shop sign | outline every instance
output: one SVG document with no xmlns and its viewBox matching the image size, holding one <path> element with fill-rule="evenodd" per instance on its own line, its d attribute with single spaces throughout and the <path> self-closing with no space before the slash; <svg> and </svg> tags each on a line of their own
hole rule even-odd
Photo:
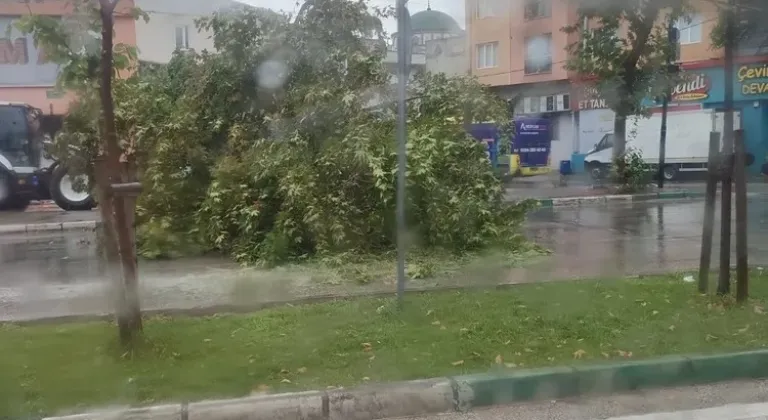
<svg viewBox="0 0 768 420">
<path fill-rule="evenodd" d="M 709 98 L 709 92 L 711 88 L 711 84 L 709 78 L 705 75 L 699 74 L 676 85 L 672 90 L 671 100 L 674 102 L 697 101 Z"/>
<path fill-rule="evenodd" d="M 586 86 L 581 89 L 581 98 L 578 103 L 579 107 L 579 110 L 600 109 L 604 109 L 608 108 L 605 99 L 601 95 L 598 89 L 594 86 Z"/>
<path fill-rule="evenodd" d="M 741 83 L 741 91 L 744 96 L 749 96 L 760 95 L 768 93 L 768 68 L 768 64 L 761 64 L 759 65 L 745 65 L 738 68 L 737 75 L 738 82 Z"/>
</svg>

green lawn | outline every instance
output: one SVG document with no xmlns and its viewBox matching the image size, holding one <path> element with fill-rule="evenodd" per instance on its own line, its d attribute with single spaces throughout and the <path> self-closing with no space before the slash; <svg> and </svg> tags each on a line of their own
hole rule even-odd
<svg viewBox="0 0 768 420">
<path fill-rule="evenodd" d="M 116 328 L 105 323 L 0 327 L 0 417 L 59 413 L 107 404 L 149 404 L 163 401 L 245 395 L 256 390 L 322 389 L 331 386 L 346 386 L 368 381 L 402 380 L 498 369 L 508 369 L 693 352 L 716 352 L 764 347 L 768 342 L 763 306 L 768 298 L 767 278 L 756 272 L 752 278 L 752 301 L 742 307 L 695 293 L 695 285 L 674 276 L 634 280 L 586 281 L 523 285 L 504 290 L 418 294 L 408 295 L 403 313 L 397 313 L 390 299 L 365 299 L 269 310 L 250 315 L 217 316 L 193 319 L 148 319 L 145 325 L 145 341 L 135 353 L 123 354 L 116 343 Z"/>
</svg>

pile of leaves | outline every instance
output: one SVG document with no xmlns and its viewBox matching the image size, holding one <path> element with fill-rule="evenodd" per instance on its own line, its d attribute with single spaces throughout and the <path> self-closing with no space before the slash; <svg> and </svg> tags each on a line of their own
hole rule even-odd
<svg viewBox="0 0 768 420">
<path fill-rule="evenodd" d="M 394 248 L 396 235 L 395 202 L 397 164 L 394 103 L 386 102 L 392 90 L 391 77 L 382 62 L 385 52 L 380 20 L 387 12 L 370 9 L 363 1 L 309 0 L 294 18 L 251 8 L 219 13 L 198 22 L 201 28 L 211 31 L 217 52 L 179 52 L 167 66 L 149 66 L 132 77 L 116 84 L 115 95 L 119 135 L 127 152 L 137 155 L 144 191 L 137 209 L 141 255 L 148 257 L 172 257 L 189 252 L 222 251 L 245 263 L 275 264 L 313 256 L 350 252 L 374 253 Z M 520 242 L 519 226 L 529 205 L 510 205 L 502 201 L 502 186 L 488 161 L 484 146 L 465 133 L 465 121 L 509 121 L 506 104 L 469 77 L 417 74 L 411 83 L 408 119 L 407 213 L 411 245 L 462 252 L 493 246 L 517 246 Z M 95 142 L 98 117 L 85 93 L 68 117 L 57 139 L 60 151 L 73 142 Z"/>
</svg>

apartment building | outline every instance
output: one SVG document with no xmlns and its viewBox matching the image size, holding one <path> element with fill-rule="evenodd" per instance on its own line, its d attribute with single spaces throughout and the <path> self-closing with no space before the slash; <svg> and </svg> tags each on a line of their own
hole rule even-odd
<svg viewBox="0 0 768 420">
<path fill-rule="evenodd" d="M 569 159 L 573 151 L 574 116 L 572 112 L 571 87 L 570 79 L 574 76 L 563 67 L 567 57 L 565 47 L 576 39 L 574 35 L 565 34 L 560 29 L 577 19 L 575 7 L 566 0 L 467 0 L 466 10 L 471 72 L 482 82 L 493 87 L 500 96 L 516 103 L 515 114 L 519 116 L 546 116 L 551 125 L 549 129 L 553 136 L 551 162 L 554 167 L 561 160 Z"/>
<path fill-rule="evenodd" d="M 149 21 L 140 20 L 136 22 L 136 37 L 140 61 L 156 63 L 168 63 L 176 50 L 194 50 L 200 52 L 204 50 L 212 51 L 214 47 L 210 31 L 198 30 L 196 24 L 196 19 L 209 16 L 216 12 L 245 7 L 242 3 L 231 0 L 134 0 L 137 6 L 149 16 Z"/>
<path fill-rule="evenodd" d="M 553 167 L 573 154 L 585 153 L 607 132 L 612 131 L 614 116 L 592 85 L 564 68 L 567 58 L 566 46 L 578 40 L 576 34 L 565 34 L 560 28 L 578 22 L 576 5 L 568 0 L 467 0 L 467 29 L 471 59 L 471 72 L 483 82 L 491 86 L 504 98 L 517 100 L 516 114 L 544 116 L 550 121 L 552 134 L 551 163 Z M 724 95 L 723 51 L 712 46 L 710 35 L 718 21 L 718 10 L 711 1 L 697 0 L 694 4 L 694 13 L 676 23 L 680 36 L 678 59 L 686 77 L 685 81 L 674 88 L 670 112 L 702 108 L 722 108 Z M 761 30 L 741 42 L 738 49 L 736 77 L 733 81 L 736 103 L 748 148 L 761 162 L 768 148 L 768 30 Z M 649 100 L 648 104 L 653 110 L 658 105 Z"/>
<path fill-rule="evenodd" d="M 43 110 L 46 115 L 52 116 L 65 114 L 72 97 L 55 89 L 58 72 L 58 65 L 47 60 L 43 51 L 35 45 L 32 38 L 19 32 L 14 25 L 19 18 L 30 13 L 59 17 L 63 19 L 74 18 L 71 0 L 41 0 L 33 2 L 13 1 L 0 1 L 0 87 L 0 101 L 8 101 L 28 103 Z M 136 46 L 136 35 L 134 19 L 127 13 L 134 5 L 133 0 L 121 0 L 118 4 L 115 15 L 115 42 Z M 48 117 L 44 123 L 48 123 Z"/>
</svg>

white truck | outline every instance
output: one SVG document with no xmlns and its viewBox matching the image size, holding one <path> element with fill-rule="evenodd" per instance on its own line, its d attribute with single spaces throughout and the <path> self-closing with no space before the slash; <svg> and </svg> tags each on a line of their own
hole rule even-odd
<svg viewBox="0 0 768 420">
<path fill-rule="evenodd" d="M 680 172 L 706 171 L 709 151 L 709 139 L 711 131 L 720 131 L 722 144 L 723 120 L 723 113 L 710 109 L 675 112 L 672 108 L 668 114 L 665 159 L 663 174 L 665 180 L 674 180 Z M 640 152 L 646 163 L 657 169 L 659 163 L 661 114 L 654 114 L 648 118 L 642 117 L 630 117 L 627 121 L 627 149 L 631 148 Z M 610 167 L 612 160 L 613 133 L 607 133 L 588 153 L 585 158 L 585 168 L 595 178 L 603 177 Z M 741 116 L 739 111 L 734 111 L 734 129 L 740 129 Z M 754 156 L 747 155 L 747 165 L 754 163 Z"/>
</svg>

